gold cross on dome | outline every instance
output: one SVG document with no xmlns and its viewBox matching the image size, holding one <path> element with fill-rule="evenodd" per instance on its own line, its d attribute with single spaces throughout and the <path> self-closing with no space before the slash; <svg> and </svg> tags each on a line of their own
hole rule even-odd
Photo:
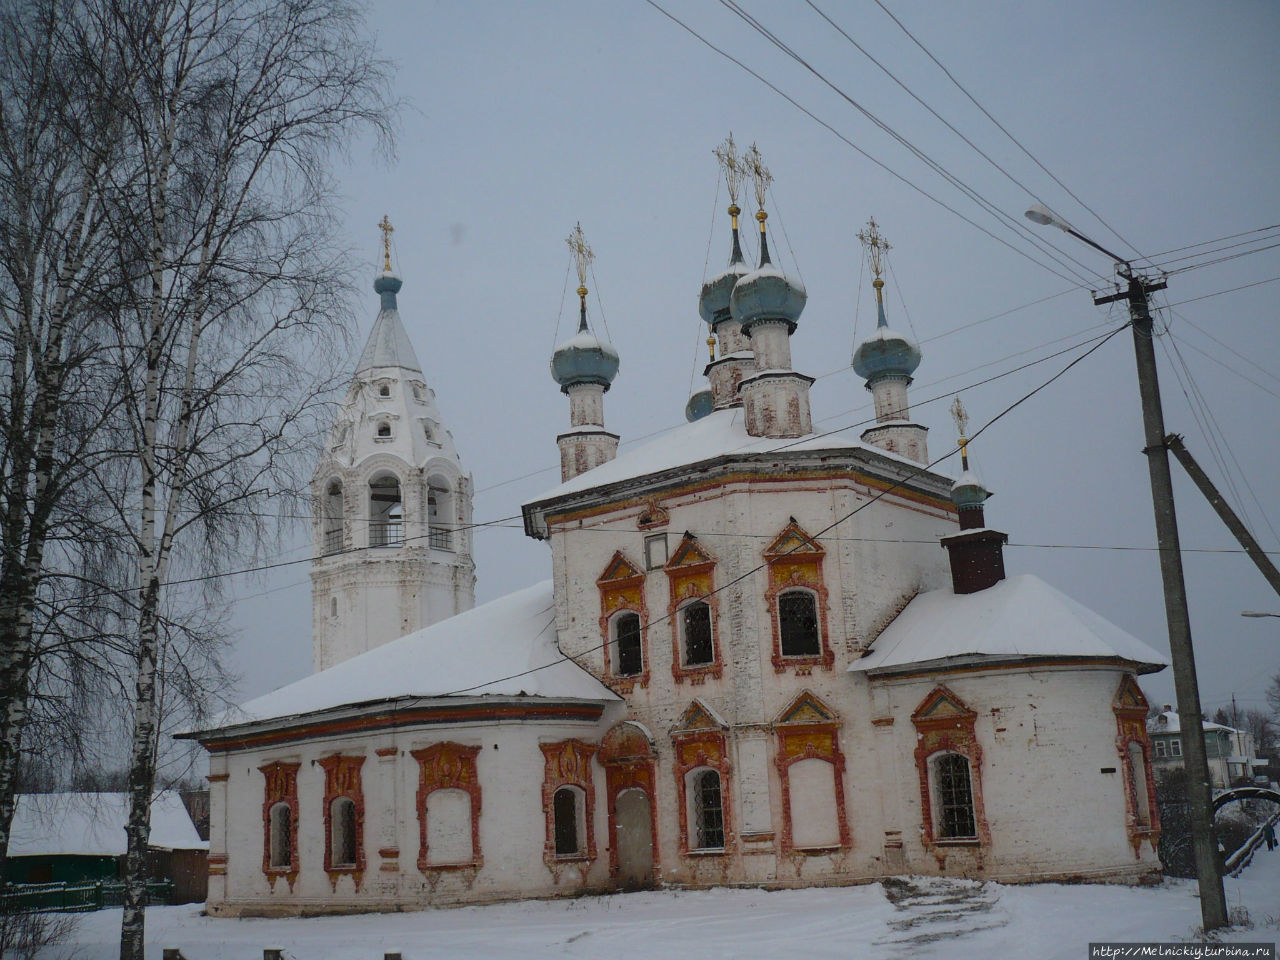
<svg viewBox="0 0 1280 960">
<path fill-rule="evenodd" d="M 391 239 L 391 235 L 394 231 L 388 215 L 384 214 L 382 221 L 377 225 L 383 234 L 384 258 L 384 269 L 387 273 L 391 271 L 390 247 Z"/>
<path fill-rule="evenodd" d="M 879 231 L 873 216 L 869 221 L 867 228 L 856 235 L 867 250 L 875 278 L 880 279 L 882 274 L 883 256 L 892 247 Z"/>
<path fill-rule="evenodd" d="M 731 205 L 736 206 L 741 184 L 749 172 L 745 164 L 744 158 L 738 155 L 733 136 L 731 131 L 726 141 L 714 149 L 714 153 L 725 175 Z"/>
<path fill-rule="evenodd" d="M 586 239 L 579 222 L 566 240 L 575 260 L 580 287 L 585 287 L 585 279 L 590 266 L 594 259 L 594 254 Z M 585 290 L 580 290 L 580 295 L 585 295 Z"/>
</svg>

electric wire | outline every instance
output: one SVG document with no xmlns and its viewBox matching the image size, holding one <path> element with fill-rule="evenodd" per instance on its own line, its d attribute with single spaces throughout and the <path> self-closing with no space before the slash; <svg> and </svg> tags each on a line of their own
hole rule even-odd
<svg viewBox="0 0 1280 960">
<path fill-rule="evenodd" d="M 1171 264 L 1208 257 L 1222 252 L 1276 239 L 1276 235 L 1262 237 L 1255 237 L 1235 243 L 1214 247 L 1171 259 L 1152 258 L 1150 262 L 1151 269 L 1167 273 L 1166 267 Z M 1254 251 L 1244 251 L 1247 252 L 1259 252 L 1271 247 L 1262 247 Z"/>
<path fill-rule="evenodd" d="M 1138 253 L 1137 247 L 1121 235 L 1091 207 L 1078 196 L 1023 145 L 1016 137 L 997 120 L 941 62 L 885 5 L 881 0 L 875 0 L 877 5 L 903 32 L 947 77 L 974 106 L 978 109 L 1026 156 L 1074 200 L 1078 203 L 1126 246 Z"/>
<path fill-rule="evenodd" d="M 711 50 L 733 63 L 767 87 L 864 158 L 887 174 L 996 242 L 1063 280 L 1076 285 L 1075 289 L 1088 288 L 1089 284 L 1067 275 L 1043 262 L 1023 249 L 998 236 L 963 213 L 910 180 L 867 152 L 853 141 L 745 63 L 712 42 L 653 0 L 644 0 L 653 8 L 679 26 Z"/>
<path fill-rule="evenodd" d="M 1219 264 L 1280 247 L 1280 242 L 1253 249 L 1239 252 L 1207 261 L 1192 264 L 1171 270 L 1162 271 L 1168 276 L 1172 276 L 1209 266 Z"/>
<path fill-rule="evenodd" d="M 1202 246 L 1206 246 L 1258 233 L 1262 233 L 1280 229 L 1280 224 L 1274 224 L 1220 237 L 1210 240 L 1169 249 L 1152 254 L 1150 259 L 1155 260 L 1172 253 L 1176 253 Z"/>
<path fill-rule="evenodd" d="M 1211 293 L 1166 304 L 1166 308 L 1180 306 L 1255 287 L 1272 283 L 1280 280 L 1280 275 L 1232 287 Z"/>
<path fill-rule="evenodd" d="M 1042 253 L 1054 260 L 1086 286 L 1093 282 L 1091 278 L 1103 275 L 1025 226 L 1022 221 L 1012 217 L 919 148 L 843 90 L 757 19 L 746 11 L 734 0 L 719 0 L 722 4 L 783 53 L 800 65 L 853 107 L 875 126 L 901 145 L 936 173 L 959 190 L 1020 239 L 1030 243 Z"/>
</svg>

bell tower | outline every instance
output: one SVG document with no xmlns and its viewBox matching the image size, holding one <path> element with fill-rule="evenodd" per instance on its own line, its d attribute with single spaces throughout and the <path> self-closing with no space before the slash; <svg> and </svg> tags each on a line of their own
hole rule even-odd
<svg viewBox="0 0 1280 960">
<path fill-rule="evenodd" d="M 372 284 L 381 301 L 379 310 L 313 477 L 313 657 L 317 671 L 473 607 L 475 579 L 471 532 L 473 483 L 463 467 L 399 314 L 397 296 L 404 284 L 391 266 L 391 224 L 385 215 L 379 226 L 383 233 L 383 268 Z"/>
</svg>

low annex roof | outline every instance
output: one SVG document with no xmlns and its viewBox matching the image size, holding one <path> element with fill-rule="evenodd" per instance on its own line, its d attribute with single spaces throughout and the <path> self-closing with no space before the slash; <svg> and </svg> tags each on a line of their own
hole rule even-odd
<svg viewBox="0 0 1280 960">
<path fill-rule="evenodd" d="M 867 445 L 832 434 L 812 434 L 794 440 L 751 436 L 746 432 L 742 408 L 735 407 L 716 411 L 696 421 L 682 425 L 605 463 L 575 477 L 533 499 L 535 503 L 574 493 L 702 462 L 730 454 L 746 455 L 791 452 L 871 450 Z M 875 455 L 900 460 L 905 465 L 918 468 L 919 464 L 875 447 Z"/>
<path fill-rule="evenodd" d="M 125 793 L 70 793 L 20 794 L 16 796 L 8 853 L 9 857 L 74 855 L 114 857 L 126 854 L 125 828 L 129 810 L 129 796 Z M 200 839 L 186 808 L 176 791 L 164 791 L 156 794 L 152 801 L 149 846 L 162 849 L 208 849 L 208 842 Z"/>
<path fill-rule="evenodd" d="M 850 672 L 894 672 L 907 667 L 935 666 L 939 668 L 978 661 L 1071 658 L 1118 658 L 1135 664 L 1139 673 L 1155 672 L 1167 665 L 1167 657 L 1034 575 L 1023 574 L 1009 578 L 989 588 L 971 594 L 957 595 L 949 588 L 918 594 L 872 644 L 867 654 L 848 667 Z"/>
<path fill-rule="evenodd" d="M 1148 732 L 1152 734 L 1169 734 L 1181 732 L 1181 723 L 1179 714 L 1173 710 L 1164 710 L 1147 722 Z M 1206 720 L 1201 723 L 1205 732 L 1222 731 L 1230 733 L 1241 732 L 1234 728 L 1211 721 Z"/>
<path fill-rule="evenodd" d="M 341 707 L 408 697 L 449 697 L 520 696 L 612 701 L 619 698 L 583 668 L 562 656 L 556 644 L 552 584 L 549 580 L 482 605 L 395 640 L 227 711 L 209 729 L 279 719 Z"/>
</svg>

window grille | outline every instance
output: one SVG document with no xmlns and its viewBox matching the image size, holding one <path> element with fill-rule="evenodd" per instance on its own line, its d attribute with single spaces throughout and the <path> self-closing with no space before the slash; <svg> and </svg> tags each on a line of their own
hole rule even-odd
<svg viewBox="0 0 1280 960">
<path fill-rule="evenodd" d="M 696 847 L 700 849 L 722 849 L 724 845 L 724 828 L 720 776 L 715 770 L 704 770 L 694 776 L 694 806 L 696 834 Z"/>
<path fill-rule="evenodd" d="M 941 839 L 968 839 L 977 838 L 968 758 L 958 754 L 946 754 L 935 761 L 935 771 L 938 806 L 939 835 Z"/>
<path fill-rule="evenodd" d="M 714 658 L 710 613 L 709 606 L 704 602 L 696 601 L 684 607 L 681 612 L 681 623 L 683 629 L 686 665 L 701 665 L 713 663 Z"/>
<path fill-rule="evenodd" d="M 781 650 L 783 656 L 819 656 L 821 651 L 815 596 L 807 591 L 790 591 L 780 595 L 778 599 L 778 611 L 780 632 Z"/>
<path fill-rule="evenodd" d="M 616 653 L 615 673 L 619 676 L 631 676 L 641 673 L 643 669 L 643 660 L 641 644 L 641 628 L 639 615 L 632 613 L 625 613 L 618 616 L 614 622 Z"/>
</svg>

